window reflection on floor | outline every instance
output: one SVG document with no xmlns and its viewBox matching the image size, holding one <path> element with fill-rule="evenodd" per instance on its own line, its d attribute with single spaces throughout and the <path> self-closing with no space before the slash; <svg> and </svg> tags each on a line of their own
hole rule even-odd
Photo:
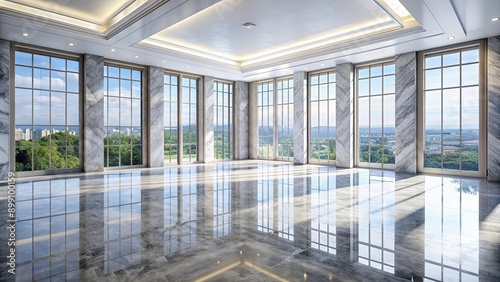
<svg viewBox="0 0 500 282">
<path fill-rule="evenodd" d="M 117 270 L 126 268 L 133 265 L 139 264 L 141 259 L 141 173 L 120 173 L 119 175 L 113 174 L 104 176 L 104 239 L 105 243 L 104 262 L 104 273 L 111 273 Z"/>
<path fill-rule="evenodd" d="M 258 231 L 266 233 L 275 233 L 282 238 L 293 241 L 294 239 L 294 218 L 293 214 L 294 210 L 294 181 L 292 171 L 294 166 L 282 166 L 275 168 L 271 166 L 259 165 L 259 176 L 257 184 L 258 196 Z M 273 175 L 273 171 L 279 171 L 280 177 L 263 177 L 263 175 Z"/>
<path fill-rule="evenodd" d="M 231 178 L 231 170 L 225 168 L 226 166 L 222 165 L 215 169 L 213 181 L 214 185 L 213 196 L 213 211 L 214 215 L 213 220 L 213 237 L 216 238 L 222 237 L 231 234 L 231 188 L 232 183 Z"/>
<path fill-rule="evenodd" d="M 336 175 L 333 173 L 328 173 L 331 168 L 319 168 L 317 177 L 311 177 L 311 247 L 331 254 L 336 255 Z"/>
<path fill-rule="evenodd" d="M 80 179 L 70 178 L 36 182 L 20 183 L 16 184 L 16 194 L 17 207 L 16 217 L 17 221 L 16 226 L 16 254 L 17 258 L 16 281 L 37 280 L 44 279 L 79 280 L 80 220 L 79 214 L 80 200 L 79 192 L 80 188 Z"/>
<path fill-rule="evenodd" d="M 449 178 L 431 177 L 426 177 L 425 218 L 425 278 L 431 281 L 479 281 L 479 206 L 478 185 L 476 181 L 464 180 L 457 180 Z"/>
<path fill-rule="evenodd" d="M 177 167 L 170 169 L 165 169 L 164 174 L 164 226 L 165 230 L 164 235 L 164 254 L 167 255 L 174 253 L 178 250 L 177 225 L 179 214 L 179 207 L 178 203 L 179 199 L 178 186 L 178 176 L 179 176 Z"/>
<path fill-rule="evenodd" d="M 395 181 L 393 172 L 377 171 L 360 171 L 359 176 L 359 198 L 358 217 L 359 225 L 358 262 L 390 273 L 394 273 L 395 228 Z"/>
</svg>

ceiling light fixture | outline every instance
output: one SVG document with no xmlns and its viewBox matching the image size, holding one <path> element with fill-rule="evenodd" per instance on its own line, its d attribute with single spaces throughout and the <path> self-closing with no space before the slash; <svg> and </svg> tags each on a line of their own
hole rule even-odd
<svg viewBox="0 0 500 282">
<path fill-rule="evenodd" d="M 188 70 L 190 67 L 191 66 L 187 66 Z"/>
<path fill-rule="evenodd" d="M 135 58 L 139 58 L 138 54 L 137 56 L 136 54 Z"/>
<path fill-rule="evenodd" d="M 456 38 L 454 36 L 450 36 L 449 38 L 448 36 L 448 40 L 454 40 Z"/>
<path fill-rule="evenodd" d="M 117 50 L 113 49 L 110 49 L 111 52 L 115 52 Z"/>
<path fill-rule="evenodd" d="M 22 35 L 26 37 L 30 36 L 29 35 L 28 33 L 23 33 Z"/>
<path fill-rule="evenodd" d="M 326 65 L 325 64 L 321 64 L 322 67 Z"/>
<path fill-rule="evenodd" d="M 166 63 L 166 61 L 164 60 L 161 62 Z"/>
<path fill-rule="evenodd" d="M 74 43 L 68 43 L 69 46 L 74 46 Z"/>
<path fill-rule="evenodd" d="M 256 25 L 250 22 L 247 22 L 243 24 L 242 27 L 248 29 L 254 28 Z"/>
<path fill-rule="evenodd" d="M 500 18 L 498 17 L 493 17 L 493 19 L 492 17 L 490 21 L 494 22 L 499 20 Z"/>
</svg>

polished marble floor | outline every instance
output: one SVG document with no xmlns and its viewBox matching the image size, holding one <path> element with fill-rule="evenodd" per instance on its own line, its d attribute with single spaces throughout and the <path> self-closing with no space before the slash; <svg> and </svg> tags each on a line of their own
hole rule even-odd
<svg viewBox="0 0 500 282">
<path fill-rule="evenodd" d="M 474 179 L 421 175 L 402 175 L 389 171 L 365 169 L 339 169 L 315 165 L 295 166 L 290 164 L 273 162 L 241 161 L 167 168 L 114 171 L 103 173 L 19 180 L 16 184 L 17 201 L 16 222 L 16 277 L 7 273 L 6 258 L 8 233 L 5 227 L 7 218 L 6 185 L 0 186 L 1 281 L 333 281 L 500 281 L 500 184 Z"/>
</svg>

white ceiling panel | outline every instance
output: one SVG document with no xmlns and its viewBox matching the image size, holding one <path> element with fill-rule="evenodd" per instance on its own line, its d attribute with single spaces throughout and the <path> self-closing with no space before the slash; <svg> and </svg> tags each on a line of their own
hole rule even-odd
<svg viewBox="0 0 500 282">
<path fill-rule="evenodd" d="M 348 34 L 362 29 L 368 30 L 396 23 L 374 1 L 366 0 L 321 0 L 313 1 L 291 0 L 264 0 L 238 1 L 224 0 L 207 9 L 154 35 L 152 39 L 170 44 L 208 53 L 239 61 L 247 59 L 275 50 L 283 50 L 291 46 L 315 43 L 323 39 Z M 250 22 L 256 25 L 254 28 L 248 29 L 241 27 L 245 22 Z"/>
</svg>

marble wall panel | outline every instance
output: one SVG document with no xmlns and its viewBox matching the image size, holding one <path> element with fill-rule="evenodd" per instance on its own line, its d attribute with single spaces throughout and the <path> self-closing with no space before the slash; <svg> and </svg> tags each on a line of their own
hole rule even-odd
<svg viewBox="0 0 500 282">
<path fill-rule="evenodd" d="M 303 72 L 296 72 L 293 74 L 294 84 L 294 116 L 293 139 L 293 144 L 294 164 L 306 164 L 308 155 L 307 144 L 307 88 L 308 90 L 307 81 L 307 73 Z"/>
<path fill-rule="evenodd" d="M 149 140 L 148 149 L 149 167 L 164 167 L 164 81 L 164 72 L 163 68 L 149 66 L 148 87 L 148 91 L 149 97 L 148 101 L 149 105 Z"/>
<path fill-rule="evenodd" d="M 336 131 L 337 141 L 336 139 L 337 158 L 336 163 L 337 167 L 352 168 L 354 163 L 353 150 L 354 135 L 353 128 L 353 123 L 354 109 L 353 104 L 354 100 L 353 83 L 353 78 L 354 66 L 350 63 L 336 65 L 336 107 L 337 113 L 336 120 L 337 124 Z"/>
<path fill-rule="evenodd" d="M 249 85 L 249 128 L 248 132 L 249 132 L 248 140 L 249 150 L 248 154 L 250 159 L 257 159 L 258 149 L 258 103 L 257 86 L 257 82 L 250 82 Z"/>
<path fill-rule="evenodd" d="M 92 172 L 103 171 L 104 165 L 104 90 L 104 57 L 88 54 L 84 54 L 84 104 L 83 111 L 84 133 L 84 150 L 83 154 L 84 160 L 84 172 Z"/>
<path fill-rule="evenodd" d="M 10 42 L 2 39 L 0 39 L 0 180 L 8 180 L 8 173 L 10 169 L 10 93 Z"/>
<path fill-rule="evenodd" d="M 214 107 L 215 103 L 214 82 L 214 78 L 207 76 L 204 79 L 204 109 L 205 115 L 204 122 L 205 126 L 204 133 L 204 163 L 212 163 L 214 160 Z"/>
<path fill-rule="evenodd" d="M 415 174 L 417 171 L 417 163 L 416 159 L 417 149 L 417 129 L 416 125 L 417 121 L 417 116 L 416 107 L 417 103 L 416 80 L 417 68 L 415 51 L 410 53 L 402 54 L 396 56 L 395 61 L 396 70 L 395 77 L 395 113 L 396 117 L 395 136 L 396 143 L 395 154 L 396 172 L 410 173 Z"/>
<path fill-rule="evenodd" d="M 488 180 L 500 181 L 500 36 L 495 37 L 488 38 L 488 153 Z"/>
<path fill-rule="evenodd" d="M 246 82 L 237 81 L 235 84 L 234 93 L 234 117 L 235 138 L 234 153 L 234 159 L 241 160 L 248 159 L 249 155 L 249 145 L 248 141 L 249 131 L 249 92 L 248 83 Z"/>
</svg>

